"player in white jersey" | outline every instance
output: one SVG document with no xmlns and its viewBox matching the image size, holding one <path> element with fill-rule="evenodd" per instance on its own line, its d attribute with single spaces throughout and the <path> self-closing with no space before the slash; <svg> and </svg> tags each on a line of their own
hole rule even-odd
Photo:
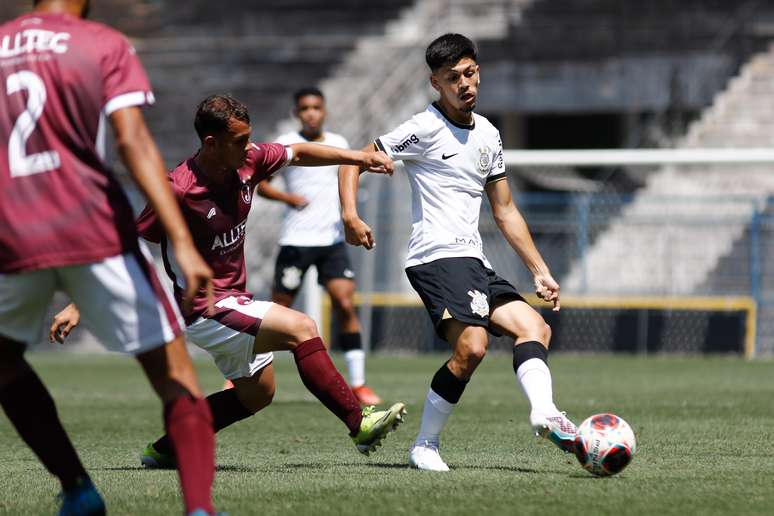
<svg viewBox="0 0 774 516">
<path fill-rule="evenodd" d="M 409 452 L 409 466 L 425 470 L 449 471 L 439 453 L 440 433 L 476 368 L 486 354 L 488 339 L 487 332 L 514 338 L 513 367 L 519 382 L 531 405 L 530 422 L 536 433 L 549 439 L 566 452 L 573 451 L 576 427 L 553 403 L 551 374 L 546 362 L 551 330 L 536 310 L 529 306 L 512 285 L 495 273 L 484 255 L 478 225 L 482 194 L 486 192 L 498 227 L 533 275 L 537 295 L 559 309 L 559 287 L 534 244 L 526 224 L 514 203 L 506 176 L 499 133 L 486 118 L 474 113 L 479 83 L 479 69 L 475 45 L 467 38 L 458 34 L 446 34 L 433 41 L 427 48 L 426 61 L 431 71 L 430 83 L 440 96 L 439 100 L 392 131 L 376 139 L 374 145 L 395 160 L 403 161 L 411 183 L 413 222 L 406 267 L 409 280 L 422 299 L 439 336 L 452 346 L 452 356 L 434 375 L 425 403 L 419 434 Z M 358 217 L 356 199 L 359 170 L 342 166 L 340 173 L 340 195 L 347 242 L 371 249 L 374 245 L 371 229 Z"/>
<path fill-rule="evenodd" d="M 365 353 L 362 345 L 361 328 L 353 300 L 355 289 L 354 274 L 345 248 L 338 193 L 338 166 L 320 167 L 311 170 L 307 167 L 287 166 L 279 172 L 285 183 L 285 191 L 274 188 L 267 179 L 259 183 L 258 192 L 264 197 L 286 203 L 287 207 L 279 239 L 280 250 L 277 257 L 271 301 L 290 307 L 298 294 L 304 274 L 312 264 L 317 270 L 319 283 L 330 295 L 338 324 L 338 343 L 347 363 L 349 382 L 354 394 L 363 405 L 377 405 L 382 401 L 365 382 Z M 276 142 L 285 145 L 312 142 L 343 148 L 350 148 L 344 136 L 323 130 L 326 113 L 323 93 L 318 88 L 308 87 L 294 92 L 294 114 L 301 124 L 301 130 L 287 133 L 278 137 Z"/>
</svg>

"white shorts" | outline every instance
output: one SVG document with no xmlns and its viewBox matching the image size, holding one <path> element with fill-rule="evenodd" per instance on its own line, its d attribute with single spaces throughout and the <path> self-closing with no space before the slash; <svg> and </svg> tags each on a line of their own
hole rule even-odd
<svg viewBox="0 0 774 516">
<path fill-rule="evenodd" d="M 83 322 L 106 347 L 115 351 L 137 354 L 156 348 L 169 342 L 182 333 L 183 323 L 174 299 L 162 287 L 146 248 L 140 243 L 140 252 L 131 252 L 107 258 L 95 263 L 44 269 L 22 273 L 0 275 L 0 335 L 27 344 L 36 342 L 41 336 L 52 297 L 56 291 L 64 291 L 78 307 Z"/>
<path fill-rule="evenodd" d="M 255 300 L 248 295 L 226 297 L 215 304 L 216 310 L 212 317 L 201 317 L 186 327 L 185 333 L 187 340 L 208 352 L 225 378 L 232 379 L 250 377 L 273 361 L 273 352 L 257 354 L 254 351 L 255 338 L 259 330 L 262 319 L 274 303 Z"/>
</svg>

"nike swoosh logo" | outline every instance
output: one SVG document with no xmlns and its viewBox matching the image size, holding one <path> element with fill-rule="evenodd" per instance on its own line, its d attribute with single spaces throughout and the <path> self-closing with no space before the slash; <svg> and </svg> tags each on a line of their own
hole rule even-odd
<svg viewBox="0 0 774 516">
<path fill-rule="evenodd" d="M 445 160 L 446 160 L 457 155 L 459 153 L 453 153 L 455 154 L 445 155 L 447 154 L 442 154 L 442 159 Z"/>
</svg>

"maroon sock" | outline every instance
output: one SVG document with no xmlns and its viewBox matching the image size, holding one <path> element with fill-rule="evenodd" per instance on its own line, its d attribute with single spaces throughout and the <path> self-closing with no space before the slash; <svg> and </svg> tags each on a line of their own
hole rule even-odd
<svg viewBox="0 0 774 516">
<path fill-rule="evenodd" d="M 204 399 L 182 396 L 165 405 L 164 416 L 166 429 L 172 443 L 177 461 L 179 475 L 186 512 L 191 512 L 197 509 L 203 509 L 209 513 L 214 513 L 211 491 L 214 478 L 215 454 L 215 445 L 211 413 L 207 403 Z"/>
<path fill-rule="evenodd" d="M 293 352 L 298 371 L 305 386 L 313 394 L 332 412 L 346 424 L 352 436 L 358 433 L 362 417 L 359 403 L 345 381 L 332 362 L 321 339 L 317 337 L 300 344 Z"/>
<path fill-rule="evenodd" d="M 13 381 L 0 391 L 0 404 L 20 436 L 33 451 L 48 470 L 61 481 L 63 490 L 67 491 L 77 486 L 82 479 L 89 479 L 58 417 L 56 406 L 48 391 L 34 371 L 30 370 L 28 373 Z"/>
<path fill-rule="evenodd" d="M 217 432 L 226 427 L 250 416 L 254 414 L 244 407 L 238 398 L 235 389 L 227 389 L 227 390 L 215 392 L 206 398 L 212 414 L 214 432 Z M 168 435 L 165 435 L 153 444 L 154 449 L 163 454 L 169 455 L 174 454 L 171 442 Z"/>
</svg>

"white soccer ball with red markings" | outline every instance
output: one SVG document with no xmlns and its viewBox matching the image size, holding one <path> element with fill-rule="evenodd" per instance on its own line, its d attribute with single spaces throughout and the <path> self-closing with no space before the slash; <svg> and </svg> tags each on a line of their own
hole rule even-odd
<svg viewBox="0 0 774 516">
<path fill-rule="evenodd" d="M 599 476 L 609 476 L 621 472 L 631 461 L 636 451 L 636 442 L 633 430 L 628 423 L 618 416 L 608 413 L 594 415 L 584 420 L 578 428 L 575 441 L 576 447 L 576 455 L 582 467 L 594 475 Z"/>
</svg>

